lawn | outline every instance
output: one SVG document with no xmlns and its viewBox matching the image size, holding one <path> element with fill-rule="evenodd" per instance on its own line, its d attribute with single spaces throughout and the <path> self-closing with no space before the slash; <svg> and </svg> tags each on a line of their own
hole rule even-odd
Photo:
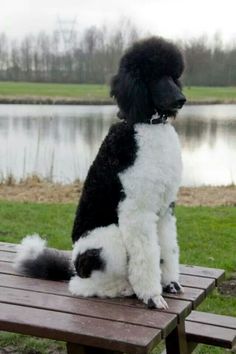
<svg viewBox="0 0 236 354">
<path fill-rule="evenodd" d="M 89 84 L 64 84 L 42 83 L 14 82 L 0 82 L 0 96 L 17 97 L 45 97 L 54 98 L 56 97 L 76 99 L 83 101 L 89 101 L 93 100 L 100 101 L 109 100 L 109 88 L 107 85 Z M 184 92 L 189 101 L 234 101 L 236 102 L 236 87 L 185 87 Z"/>
<path fill-rule="evenodd" d="M 29 96 L 49 97 L 53 97 L 74 98 L 90 100 L 95 99 L 100 100 L 104 100 L 109 98 L 109 88 L 107 85 L 89 84 L 65 84 L 43 83 L 14 82 L 0 82 L 0 96 L 16 96 L 20 97 L 24 96 L 31 97 Z"/>
<path fill-rule="evenodd" d="M 179 206 L 176 211 L 178 220 L 178 228 L 182 263 L 192 264 L 212 267 L 225 268 L 228 278 L 236 269 L 235 244 L 236 226 L 235 222 L 236 216 L 236 207 L 187 207 Z M 71 249 L 70 235 L 75 209 L 75 205 L 71 204 L 44 204 L 22 203 L 5 202 L 0 201 L 0 241 L 11 242 L 17 243 L 27 234 L 38 232 L 48 240 L 50 246 L 65 249 Z M 59 353 L 63 345 L 52 342 L 39 340 L 12 334 L 0 333 L 0 347 L 11 344 L 13 344 L 19 347 L 19 352 L 26 353 L 29 348 L 34 348 L 41 353 L 49 353 L 49 350 L 56 347 L 55 351 Z M 216 313 L 236 316 L 236 297 L 224 296 L 215 291 L 199 308 L 204 311 L 210 311 Z M 198 347 L 197 353 L 206 354 L 214 354 L 225 353 L 224 349 L 213 348 L 205 346 Z"/>
</svg>

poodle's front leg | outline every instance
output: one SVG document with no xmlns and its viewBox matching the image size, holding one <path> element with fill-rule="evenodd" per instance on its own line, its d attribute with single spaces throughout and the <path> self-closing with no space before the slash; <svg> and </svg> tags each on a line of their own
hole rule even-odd
<svg viewBox="0 0 236 354">
<path fill-rule="evenodd" d="M 176 219 L 174 215 L 174 203 L 172 203 L 164 215 L 159 219 L 157 228 L 158 230 L 160 248 L 161 248 L 161 259 L 162 283 L 164 292 L 174 293 L 183 292 L 183 288 L 180 286 L 179 279 L 179 249 L 178 245 L 177 240 Z"/>
<path fill-rule="evenodd" d="M 167 304 L 161 295 L 162 291 L 160 265 L 160 248 L 157 241 L 156 226 L 157 216 L 153 212 L 137 209 L 136 203 L 130 200 L 125 200 L 119 210 L 119 225 L 121 233 L 128 255 L 128 273 L 129 281 L 136 295 L 140 299 L 151 308 L 168 308 Z"/>
</svg>

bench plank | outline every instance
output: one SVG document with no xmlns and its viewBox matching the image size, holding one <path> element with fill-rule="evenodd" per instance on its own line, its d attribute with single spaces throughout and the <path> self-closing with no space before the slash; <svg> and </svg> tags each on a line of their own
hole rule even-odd
<svg viewBox="0 0 236 354">
<path fill-rule="evenodd" d="M 164 312 L 171 313 L 178 315 L 178 317 L 179 321 L 184 320 L 191 311 L 192 307 L 192 305 L 190 301 L 189 301 L 170 299 L 169 298 L 165 300 L 167 301 L 169 308 Z M 135 297 L 128 297 L 126 298 L 120 298 L 94 299 L 97 301 L 103 301 L 114 304 L 119 304 L 123 306 L 127 306 L 137 308 L 146 308 L 146 305 Z M 160 311 L 158 310 L 152 309 L 154 310 L 152 311 Z"/>
<path fill-rule="evenodd" d="M 62 295 L 67 296 L 73 296 L 69 292 L 68 288 L 68 284 L 65 282 L 58 282 L 25 277 L 14 275 L 4 274 L 0 274 L 0 282 L 1 286 L 20 289 L 24 290 L 28 290 Z M 191 301 L 194 308 L 199 305 L 205 297 L 204 290 L 200 289 L 189 288 L 185 288 L 185 293 L 176 295 L 172 294 L 164 294 L 168 303 L 168 299 L 176 299 L 187 301 Z M 106 301 L 112 302 L 114 299 L 106 299 Z M 129 299 L 122 299 L 122 301 L 127 300 Z"/>
<path fill-rule="evenodd" d="M 181 285 L 189 287 L 191 287 L 205 290 L 207 294 L 214 289 L 215 285 L 215 280 L 211 278 L 206 278 L 194 276 L 186 275 L 182 275 L 181 273 L 180 277 L 180 281 Z"/>
<path fill-rule="evenodd" d="M 15 257 L 15 253 L 6 251 L 2 251 L 1 249 L 0 254 L 0 261 L 5 262 L 13 262 Z"/>
<path fill-rule="evenodd" d="M 161 339 L 161 331 L 153 328 L 99 319 L 71 314 L 32 308 L 21 306 L 0 303 L 0 311 L 1 315 L 0 322 L 0 330 L 8 331 L 52 339 L 92 346 L 112 350 L 116 350 L 129 353 L 148 353 Z"/>
<path fill-rule="evenodd" d="M 185 324 L 187 339 L 189 342 L 200 343 L 218 346 L 227 348 L 231 348 L 236 342 L 236 334 L 235 330 L 201 323 L 189 321 L 186 321 Z"/>
<path fill-rule="evenodd" d="M 0 243 L 0 250 L 12 252 L 16 252 L 17 246 L 18 244 L 11 243 L 1 242 Z"/>
<path fill-rule="evenodd" d="M 73 296 L 68 289 L 68 284 L 65 282 L 57 282 L 53 281 L 41 280 L 21 276 L 18 275 L 0 274 L 0 281 L 1 287 L 7 287 L 13 289 L 17 289 L 28 290 L 41 293 L 46 293 L 71 297 Z M 168 298 L 167 301 L 169 308 L 165 312 L 176 314 L 178 315 L 178 320 L 184 319 L 190 313 L 192 306 L 190 301 L 187 301 Z M 137 307 L 142 308 L 147 308 L 144 304 L 136 298 L 109 298 L 105 299 L 93 298 L 93 301 L 97 301 L 125 306 Z M 6 272 L 11 271 L 11 265 L 7 264 L 10 270 L 6 269 Z M 86 299 L 80 298 L 84 300 Z"/>
<path fill-rule="evenodd" d="M 188 321 L 196 322 L 214 325 L 215 326 L 229 328 L 233 329 L 236 331 L 236 319 L 235 317 L 220 315 L 204 312 L 196 311 L 192 311 L 190 315 L 187 318 Z M 236 332 L 235 331 L 235 334 L 236 336 Z"/>
<path fill-rule="evenodd" d="M 180 280 L 181 284 L 185 287 L 189 287 L 194 288 L 203 289 L 207 291 L 207 293 L 213 289 L 215 284 L 213 279 L 207 278 L 198 277 L 194 277 L 186 275 L 180 275 Z M 14 255 L 12 253 L 4 252 L 0 252 L 0 262 L 4 263 L 7 262 L 11 263 L 14 259 L 12 255 Z M 9 269 L 9 274 L 17 274 L 17 273 L 13 268 L 11 273 L 10 271 L 10 266 Z M 4 268 L 7 269 L 6 265 Z"/>
<path fill-rule="evenodd" d="M 164 297 L 168 299 L 177 299 L 187 301 L 191 301 L 192 303 L 192 308 L 196 309 L 195 308 L 200 305 L 201 302 L 205 299 L 206 295 L 206 293 L 204 289 L 192 288 L 184 287 L 184 293 L 182 294 L 173 294 L 163 293 Z"/>
<path fill-rule="evenodd" d="M 223 281 L 225 276 L 225 272 L 223 269 L 219 269 L 204 267 L 198 266 L 184 265 L 180 265 L 180 273 L 183 274 L 196 276 L 203 277 L 212 278 L 216 280 L 217 284 L 222 281 Z"/>
<path fill-rule="evenodd" d="M 212 278 L 216 280 L 218 282 L 223 280 L 224 278 L 225 272 L 223 269 L 219 269 L 206 267 L 187 265 L 181 264 L 183 265 L 180 265 L 180 273 L 186 275 L 191 275 L 201 277 Z M 8 243 L 0 242 L 0 256 L 1 254 L 1 250 L 4 251 L 9 251 L 7 252 L 15 253 L 17 248 L 17 244 Z M 64 251 L 65 253 L 69 255 L 71 251 Z"/>
<path fill-rule="evenodd" d="M 0 273 L 5 274 L 14 275 L 23 276 L 17 272 L 13 267 L 13 264 L 8 262 L 0 261 Z"/>
<path fill-rule="evenodd" d="M 6 288 L 0 287 L 0 302 L 4 303 L 20 305 L 66 313 L 75 314 L 84 316 L 104 319 L 113 321 L 122 322 L 149 327 L 155 328 L 163 330 L 163 337 L 165 337 L 173 330 L 177 323 L 177 316 L 173 314 L 162 312 L 150 311 L 146 309 L 126 307 L 120 305 L 95 301 L 87 299 L 86 301 L 82 299 L 65 297 L 56 295 L 39 293 L 22 290 Z"/>
</svg>

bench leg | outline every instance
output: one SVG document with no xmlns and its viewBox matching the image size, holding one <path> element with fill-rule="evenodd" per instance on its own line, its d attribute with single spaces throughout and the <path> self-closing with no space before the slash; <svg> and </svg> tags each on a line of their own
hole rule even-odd
<svg viewBox="0 0 236 354">
<path fill-rule="evenodd" d="M 166 354 L 188 354 L 188 348 L 186 339 L 185 326 L 184 322 L 182 322 L 167 336 L 166 341 Z"/>
<path fill-rule="evenodd" d="M 74 343 L 67 342 L 67 354 L 115 354 L 119 352 L 104 349 L 92 347 L 86 346 L 82 346 L 78 344 Z"/>
</svg>

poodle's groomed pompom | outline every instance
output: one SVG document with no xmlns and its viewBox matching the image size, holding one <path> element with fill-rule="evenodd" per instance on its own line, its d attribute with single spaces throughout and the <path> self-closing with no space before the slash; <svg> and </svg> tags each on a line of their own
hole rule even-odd
<svg viewBox="0 0 236 354">
<path fill-rule="evenodd" d="M 15 259 L 14 267 L 17 271 L 25 275 L 37 278 L 55 280 L 69 280 L 74 273 L 74 269 L 72 263 L 71 265 L 70 256 L 60 251 L 52 249 L 46 247 L 46 241 L 41 238 L 38 234 L 33 234 L 24 238 L 21 243 L 18 247 L 16 261 Z"/>
<path fill-rule="evenodd" d="M 44 240 L 37 234 L 32 234 L 34 235 L 29 235 L 25 237 L 22 241 L 20 245 L 18 245 L 17 251 L 17 255 L 14 266 L 16 268 L 18 268 L 23 260 L 28 258 L 32 259 L 36 259 L 43 251 L 46 246 L 46 240 Z"/>
<path fill-rule="evenodd" d="M 183 57 L 180 51 L 176 45 L 171 42 L 159 37 L 152 37 L 147 39 L 142 40 L 135 43 L 129 48 L 121 59 L 120 64 L 120 70 L 127 72 L 132 76 L 141 79 L 146 82 L 150 82 L 152 80 L 156 80 L 163 76 L 170 76 L 177 79 L 181 76 L 184 68 L 184 64 Z"/>
</svg>

